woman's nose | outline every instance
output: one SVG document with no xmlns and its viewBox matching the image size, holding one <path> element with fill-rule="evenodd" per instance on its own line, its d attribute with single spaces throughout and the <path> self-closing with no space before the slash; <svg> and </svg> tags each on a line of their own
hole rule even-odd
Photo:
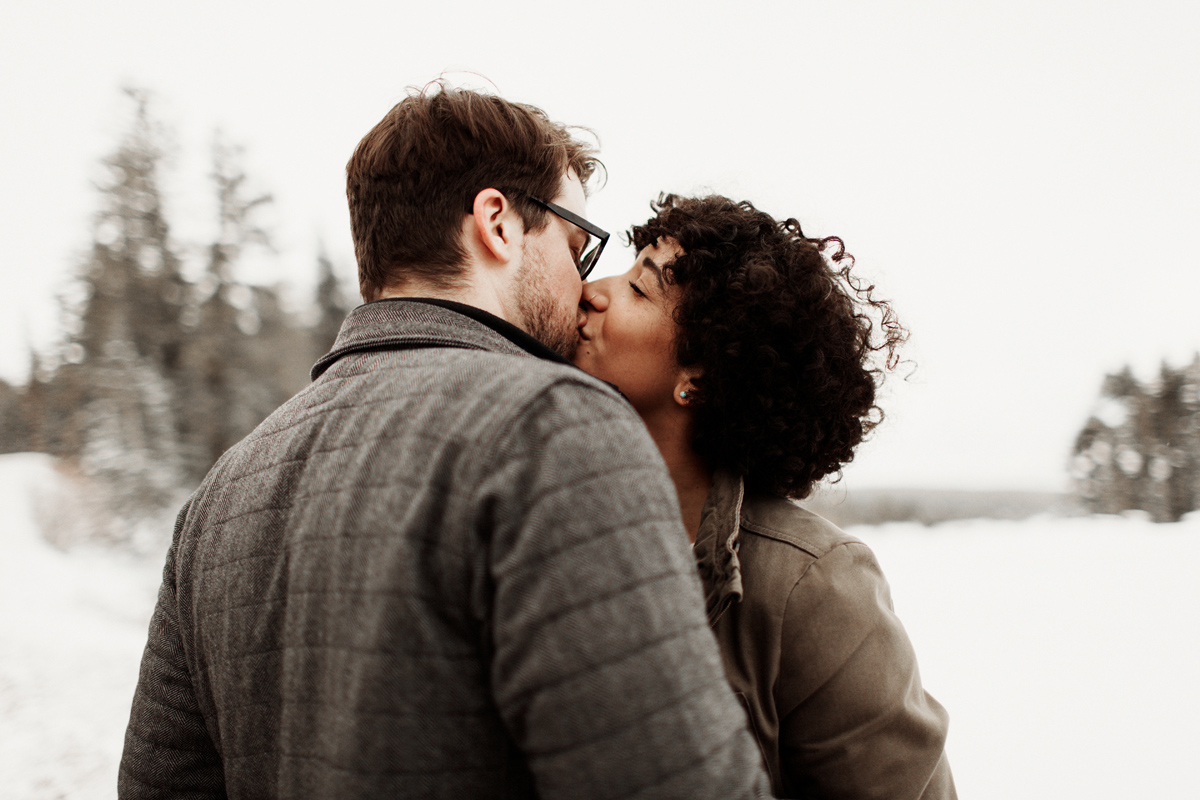
<svg viewBox="0 0 1200 800">
<path fill-rule="evenodd" d="M 608 305 L 608 297 L 603 285 L 603 281 L 589 282 L 585 281 L 582 291 L 581 298 L 581 302 L 587 309 L 602 312 L 606 310 Z"/>
</svg>

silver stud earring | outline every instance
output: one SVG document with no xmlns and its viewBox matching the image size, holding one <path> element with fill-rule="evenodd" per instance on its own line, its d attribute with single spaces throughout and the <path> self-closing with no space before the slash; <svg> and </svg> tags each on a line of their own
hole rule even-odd
<svg viewBox="0 0 1200 800">
<path fill-rule="evenodd" d="M 679 397 L 686 400 L 688 396 L 688 392 L 685 390 L 679 392 Z"/>
</svg>

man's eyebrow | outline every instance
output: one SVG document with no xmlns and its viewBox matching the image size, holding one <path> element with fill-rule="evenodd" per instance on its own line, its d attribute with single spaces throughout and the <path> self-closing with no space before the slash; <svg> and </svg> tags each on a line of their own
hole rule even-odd
<svg viewBox="0 0 1200 800">
<path fill-rule="evenodd" d="M 642 265 L 650 268 L 653 272 L 659 286 L 660 292 L 666 293 L 665 285 L 661 267 L 648 256 L 645 256 L 642 261 Z"/>
</svg>

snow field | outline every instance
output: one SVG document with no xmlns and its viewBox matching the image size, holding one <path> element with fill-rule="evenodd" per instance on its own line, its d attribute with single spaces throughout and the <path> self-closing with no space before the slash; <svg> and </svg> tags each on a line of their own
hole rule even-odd
<svg viewBox="0 0 1200 800">
<path fill-rule="evenodd" d="M 116 772 L 141 655 L 161 573 L 161 557 L 140 559 L 104 550 L 80 548 L 63 554 L 39 537 L 32 498 L 52 501 L 60 480 L 48 456 L 21 454 L 0 457 L 0 794 L 6 798 L 113 798 L 116 793 Z"/>
<path fill-rule="evenodd" d="M 1191 763 L 1200 744 L 1200 586 L 1200 514 L 1176 524 L 1158 525 L 1136 518 L 1107 517 L 958 522 L 932 527 L 897 525 L 852 529 L 874 549 L 891 584 L 895 607 L 914 642 L 926 688 L 946 706 L 952 716 L 948 750 L 960 795 L 965 798 L 1065 798 L 1200 797 Z"/>
<path fill-rule="evenodd" d="M 954 522 L 928 528 L 903 523 L 851 530 L 873 547 L 891 584 L 894 604 L 916 647 L 925 685 L 951 712 L 949 752 L 960 795 L 971 800 L 1053 798 L 1199 797 L 1190 761 L 1200 744 L 1200 530 L 1200 514 L 1175 525 L 1155 525 L 1137 517 Z M 161 555 L 142 557 L 83 547 L 60 553 L 39 536 L 35 507 L 70 500 L 51 458 L 33 454 L 0 456 L 0 797 L 27 800 L 114 798 L 123 735 L 162 566 Z"/>
</svg>

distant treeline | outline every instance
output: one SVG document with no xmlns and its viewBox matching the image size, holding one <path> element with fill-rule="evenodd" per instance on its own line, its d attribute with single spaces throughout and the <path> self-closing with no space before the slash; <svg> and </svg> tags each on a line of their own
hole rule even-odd
<svg viewBox="0 0 1200 800">
<path fill-rule="evenodd" d="M 1095 513 L 1114 513 L 1134 509 L 1145 510 L 1155 521 L 1170 522 L 1200 507 L 1200 353 L 1189 365 L 1178 369 L 1164 363 L 1157 381 L 1140 383 L 1128 368 L 1105 378 L 1096 412 L 1086 423 L 1075 441 L 1071 471 L 1076 494 L 1085 508 Z"/>
<path fill-rule="evenodd" d="M 217 238 L 205 246 L 203 277 L 190 281 L 184 274 L 178 247 L 172 240 L 160 190 L 160 172 L 167 143 L 148 111 L 145 93 L 129 89 L 134 109 L 131 128 L 108 159 L 88 255 L 81 264 L 64 310 L 67 323 L 61 343 L 54 353 L 31 353 L 31 375 L 26 386 L 15 387 L 0 381 L 0 452 L 39 451 L 62 457 L 87 477 L 104 481 L 117 515 L 128 516 L 172 502 L 182 490 L 195 486 L 218 457 L 307 382 L 310 365 L 330 347 L 348 308 L 328 259 L 317 255 L 320 278 L 313 307 L 303 314 L 286 313 L 276 289 L 238 282 L 236 264 L 248 248 L 270 244 L 254 217 L 271 200 L 270 195 L 248 196 L 238 149 L 215 140 L 212 160 L 219 224 Z"/>
<path fill-rule="evenodd" d="M 891 489 L 879 488 L 843 489 L 837 485 L 822 488 L 803 502 L 804 506 L 842 527 L 861 525 L 876 525 L 893 522 L 913 522 L 928 526 L 956 520 L 973 519 L 1021 520 L 1040 515 L 1066 516 L 1078 514 L 1079 510 L 1071 497 L 1062 493 L 1028 491 L 978 490 Z"/>
</svg>

